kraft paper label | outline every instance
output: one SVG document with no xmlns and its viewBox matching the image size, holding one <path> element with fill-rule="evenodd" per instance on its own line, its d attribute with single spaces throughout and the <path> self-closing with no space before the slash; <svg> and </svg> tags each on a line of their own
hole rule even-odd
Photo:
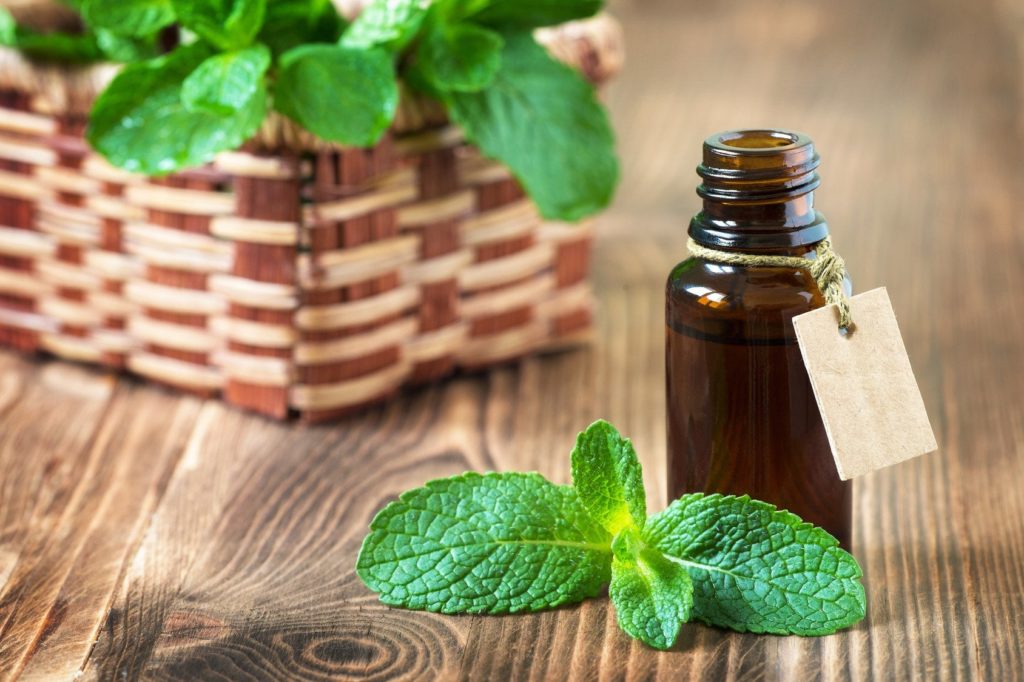
<svg viewBox="0 0 1024 682">
<path fill-rule="evenodd" d="M 846 336 L 838 330 L 838 316 L 835 306 L 828 306 L 795 317 L 793 321 L 800 349 L 825 426 L 840 477 L 845 480 L 936 450 L 937 446 L 887 292 L 884 287 L 853 296 L 850 301 L 855 330 Z"/>
</svg>

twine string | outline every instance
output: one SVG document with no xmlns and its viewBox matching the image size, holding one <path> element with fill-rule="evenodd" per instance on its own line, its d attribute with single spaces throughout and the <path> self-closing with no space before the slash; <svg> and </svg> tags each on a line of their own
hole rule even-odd
<svg viewBox="0 0 1024 682">
<path fill-rule="evenodd" d="M 809 270 L 827 303 L 835 305 L 839 314 L 839 328 L 848 332 L 853 330 L 854 326 L 850 308 L 850 304 L 843 287 L 846 272 L 845 261 L 833 250 L 830 238 L 826 237 L 816 247 L 814 260 L 791 256 L 764 255 L 725 251 L 714 249 L 701 245 L 691 238 L 687 241 L 691 255 L 713 262 L 733 265 L 788 268 Z"/>
</svg>

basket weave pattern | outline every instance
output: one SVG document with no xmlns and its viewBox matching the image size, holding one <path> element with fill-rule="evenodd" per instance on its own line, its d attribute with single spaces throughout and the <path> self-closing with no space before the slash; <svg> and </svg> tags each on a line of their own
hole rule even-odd
<svg viewBox="0 0 1024 682">
<path fill-rule="evenodd" d="M 393 133 L 374 148 L 268 149 L 257 140 L 246 150 L 222 154 L 206 167 L 161 178 L 145 178 L 114 169 L 88 148 L 82 137 L 84 117 L 78 112 L 54 114 L 29 91 L 0 88 L 0 344 L 123 369 L 149 379 L 281 418 L 293 411 L 312 421 L 332 418 L 388 396 L 405 383 L 435 380 L 459 367 L 478 368 L 535 351 L 575 343 L 587 336 L 593 311 L 588 275 L 590 227 L 543 222 L 508 171 L 466 146 L 458 130 L 444 124 Z"/>
</svg>

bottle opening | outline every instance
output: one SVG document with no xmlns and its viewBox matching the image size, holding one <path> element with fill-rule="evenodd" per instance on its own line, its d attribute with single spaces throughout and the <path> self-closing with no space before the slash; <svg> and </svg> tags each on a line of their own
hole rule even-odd
<svg viewBox="0 0 1024 682">
<path fill-rule="evenodd" d="M 730 131 L 719 135 L 717 141 L 723 146 L 743 149 L 775 149 L 795 145 L 801 140 L 799 134 L 776 130 L 742 130 L 740 131 Z"/>
</svg>

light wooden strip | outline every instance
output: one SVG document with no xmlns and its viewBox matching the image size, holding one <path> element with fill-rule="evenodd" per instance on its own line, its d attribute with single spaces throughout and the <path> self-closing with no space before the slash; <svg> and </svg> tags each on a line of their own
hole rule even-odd
<svg viewBox="0 0 1024 682">
<path fill-rule="evenodd" d="M 313 204 L 304 211 L 306 224 L 315 229 L 318 223 L 346 220 L 366 215 L 387 208 L 396 207 L 416 198 L 418 190 L 414 183 L 412 169 L 404 169 L 384 180 L 364 194 L 333 201 Z"/>
<path fill-rule="evenodd" d="M 252 384 L 283 387 L 290 386 L 293 380 L 294 371 L 290 361 L 282 358 L 254 356 L 230 351 L 225 351 L 215 354 L 214 360 L 225 376 Z"/>
<path fill-rule="evenodd" d="M 175 385 L 209 389 L 216 389 L 222 386 L 223 380 L 220 372 L 216 369 L 144 352 L 132 353 L 128 359 L 127 364 L 130 370 L 138 374 Z"/>
<path fill-rule="evenodd" d="M 36 226 L 39 231 L 55 237 L 58 242 L 86 247 L 94 247 L 99 245 L 101 238 L 100 227 L 78 224 L 43 215 L 38 215 L 36 221 Z"/>
<path fill-rule="evenodd" d="M 37 217 L 49 219 L 61 225 L 72 225 L 95 229 L 99 228 L 102 224 L 101 218 L 88 208 L 73 206 L 55 201 L 43 201 L 37 205 Z"/>
<path fill-rule="evenodd" d="M 85 195 L 97 193 L 101 190 L 101 184 L 98 180 L 85 176 L 78 170 L 56 166 L 52 167 L 37 167 L 34 172 L 34 177 L 40 182 L 56 190 Z"/>
<path fill-rule="evenodd" d="M 103 329 L 95 329 L 92 334 L 92 338 L 94 342 L 102 351 L 112 353 L 126 354 L 138 348 L 138 344 L 134 337 L 122 331 Z"/>
<path fill-rule="evenodd" d="M 39 258 L 52 257 L 56 252 L 57 245 L 55 240 L 51 237 L 32 230 L 0 226 L 0 254 L 29 258 Z"/>
<path fill-rule="evenodd" d="M 199 353 L 209 353 L 223 347 L 223 341 L 205 328 L 176 324 L 160 320 L 156 320 L 142 315 L 134 315 L 128 321 L 128 330 L 131 335 L 143 341 L 171 349 Z"/>
<path fill-rule="evenodd" d="M 49 333 L 55 333 L 58 328 L 56 321 L 37 313 L 16 310 L 0 307 L 0 325 L 18 328 L 30 331 Z M 1 287 L 0 291 L 4 291 Z"/>
<path fill-rule="evenodd" d="M 148 208 L 181 214 L 214 216 L 232 214 L 235 208 L 235 199 L 232 194 L 210 191 L 175 188 L 149 184 L 126 187 L 125 199 L 130 203 Z"/>
<path fill-rule="evenodd" d="M 177 250 L 183 250 L 213 254 L 230 257 L 234 251 L 232 245 L 203 234 L 187 232 L 182 230 L 143 223 L 129 223 L 124 226 L 124 238 L 145 245 Z"/>
<path fill-rule="evenodd" d="M 297 332 L 293 327 L 228 317 L 216 319 L 215 325 L 218 331 L 223 331 L 224 336 L 233 341 L 263 348 L 289 348 L 293 346 L 297 338 Z"/>
<path fill-rule="evenodd" d="M 95 363 L 101 361 L 101 350 L 96 344 L 89 340 L 71 336 L 58 334 L 43 334 L 40 338 L 40 344 L 41 348 L 60 357 L 74 361 Z"/>
<path fill-rule="evenodd" d="M 99 216 L 105 218 L 109 218 L 126 222 L 136 222 L 143 221 L 146 217 L 146 211 L 141 207 L 126 203 L 122 197 L 103 194 L 96 194 L 85 197 L 85 206 Z"/>
<path fill-rule="evenodd" d="M 463 323 L 456 323 L 432 331 L 419 334 L 406 345 L 406 355 L 412 362 L 424 362 L 444 357 L 455 355 L 468 336 L 469 326 Z"/>
<path fill-rule="evenodd" d="M 274 179 L 291 179 L 297 177 L 299 170 L 294 163 L 290 163 L 280 156 L 259 156 L 237 151 L 235 152 L 222 152 L 215 157 L 213 166 L 219 170 L 235 175 L 248 177 Z"/>
<path fill-rule="evenodd" d="M 56 152 L 48 147 L 31 140 L 0 135 L 0 159 L 14 161 L 39 166 L 53 166 L 57 160 Z"/>
<path fill-rule="evenodd" d="M 419 236 L 410 235 L 369 243 L 361 246 L 322 253 L 315 256 L 315 262 L 308 253 L 299 257 L 300 282 L 309 288 L 320 289 L 332 288 L 352 284 L 383 275 L 396 270 L 416 259 L 419 247 Z"/>
<path fill-rule="evenodd" d="M 54 135 L 57 131 L 57 124 L 54 118 L 6 108 L 0 108 L 0 130 L 32 135 L 43 136 Z"/>
<path fill-rule="evenodd" d="M 508 240 L 528 234 L 540 225 L 540 219 L 536 209 L 530 200 L 524 199 L 512 204 L 476 215 L 462 223 L 462 240 L 465 245 L 472 246 L 498 241 Z"/>
<path fill-rule="evenodd" d="M 6 170 L 0 170 L 0 196 L 6 196 L 21 199 L 37 201 L 54 198 L 54 193 L 52 189 L 39 183 L 32 177 Z"/>
<path fill-rule="evenodd" d="M 337 362 L 359 358 L 390 347 L 403 345 L 415 335 L 419 322 L 412 318 L 403 318 L 384 326 L 349 337 L 327 341 L 315 342 L 301 342 L 294 347 L 294 359 L 298 365 L 313 365 Z"/>
<path fill-rule="evenodd" d="M 299 224 L 292 222 L 260 220 L 233 216 L 218 216 L 211 221 L 210 230 L 213 235 L 220 238 L 262 244 L 285 245 L 293 245 L 298 243 Z"/>
<path fill-rule="evenodd" d="M 409 375 L 411 365 L 407 362 L 400 362 L 376 373 L 339 383 L 319 385 L 301 385 L 293 387 L 290 393 L 290 404 L 297 409 L 308 410 L 330 409 L 360 404 L 387 393 L 397 388 Z"/>
<path fill-rule="evenodd" d="M 93 327 L 102 324 L 102 314 L 94 308 L 76 301 L 72 301 L 53 296 L 49 296 L 41 299 L 37 304 L 38 312 L 48 316 L 64 324 L 83 327 Z"/>
<path fill-rule="evenodd" d="M 99 276 L 80 266 L 54 261 L 38 261 L 35 265 L 37 272 L 42 280 L 55 285 L 78 289 L 89 290 L 100 289 L 101 281 Z"/>
<path fill-rule="evenodd" d="M 412 203 L 400 208 L 397 215 L 398 224 L 402 227 L 412 227 L 444 220 L 460 218 L 472 212 L 475 204 L 475 194 L 471 191 L 467 190 L 454 193 L 445 197 Z"/>
<path fill-rule="evenodd" d="M 93 291 L 88 294 L 87 299 L 90 305 L 107 317 L 112 318 L 125 318 L 139 311 L 138 307 L 120 295 L 105 291 Z"/>
<path fill-rule="evenodd" d="M 443 128 L 428 130 L 400 137 L 395 140 L 395 148 L 401 156 L 411 156 L 433 151 L 461 146 L 465 137 L 462 130 L 455 126 L 448 126 Z"/>
<path fill-rule="evenodd" d="M 555 287 L 556 281 L 553 274 L 546 274 L 526 280 L 520 284 L 461 299 L 460 310 L 463 317 L 470 319 L 498 314 L 526 306 L 532 306 L 548 297 Z"/>
<path fill-rule="evenodd" d="M 404 286 L 367 298 L 332 305 L 314 306 L 305 306 L 296 311 L 295 322 L 300 329 L 311 330 L 335 329 L 368 324 L 389 316 L 404 312 L 416 306 L 420 300 L 420 289 L 414 286 Z"/>
<path fill-rule="evenodd" d="M 295 286 L 274 283 L 260 282 L 230 275 L 218 275 L 211 276 L 208 283 L 210 291 L 215 292 L 232 302 L 261 309 L 286 310 L 295 308 L 298 304 L 298 295 Z"/>
<path fill-rule="evenodd" d="M 506 359 L 531 352 L 547 338 L 547 323 L 542 321 L 535 321 L 529 324 L 497 334 L 468 339 L 459 347 L 458 356 L 459 362 L 473 365 L 486 364 Z"/>
<path fill-rule="evenodd" d="M 461 185 L 471 186 L 511 179 L 513 177 L 510 171 L 500 163 L 479 156 L 472 156 L 460 161 L 457 170 Z"/>
<path fill-rule="evenodd" d="M 198 253 L 193 251 L 178 251 L 171 249 L 150 246 L 133 242 L 129 242 L 124 245 L 127 252 L 137 257 L 146 263 L 176 269 L 209 274 L 226 272 L 231 269 L 232 255 Z"/>
<path fill-rule="evenodd" d="M 584 309 L 592 309 L 594 305 L 594 298 L 590 284 L 586 281 L 564 289 L 557 289 L 547 298 L 539 302 L 536 307 L 536 311 L 539 317 L 546 319 L 551 319 L 558 316 Z"/>
<path fill-rule="evenodd" d="M 402 280 L 411 283 L 423 284 L 441 281 L 455 278 L 459 272 L 472 262 L 473 256 L 470 250 L 461 250 L 439 257 L 415 262 L 402 269 Z"/>
<path fill-rule="evenodd" d="M 84 260 L 87 267 L 99 273 L 106 279 L 117 281 L 124 281 L 134 277 L 141 277 L 145 269 L 143 263 L 136 258 L 118 252 L 98 250 L 89 250 L 84 255 Z"/>
<path fill-rule="evenodd" d="M 0 292 L 33 299 L 41 297 L 51 292 L 53 288 L 49 283 L 41 281 L 38 276 L 32 273 L 4 269 L 0 267 Z"/>
<path fill-rule="evenodd" d="M 595 220 L 589 219 L 574 223 L 569 223 L 554 221 L 543 221 L 538 231 L 538 237 L 543 240 L 560 244 L 586 240 L 592 238 L 594 232 Z"/>
<path fill-rule="evenodd" d="M 148 179 L 144 175 L 135 174 L 113 166 L 102 157 L 93 153 L 84 159 L 81 168 L 83 173 L 90 177 L 110 183 L 122 185 L 141 185 L 147 183 Z"/>
<path fill-rule="evenodd" d="M 187 313 L 210 316 L 226 313 L 228 308 L 227 302 L 220 296 L 212 292 L 170 286 L 142 280 L 127 282 L 124 292 L 125 298 L 138 305 L 154 309 L 180 313 Z"/>
<path fill-rule="evenodd" d="M 555 250 L 550 243 L 541 242 L 523 251 L 505 257 L 471 265 L 461 271 L 459 277 L 460 285 L 464 292 L 503 284 L 529 276 L 552 265 Z"/>
</svg>

